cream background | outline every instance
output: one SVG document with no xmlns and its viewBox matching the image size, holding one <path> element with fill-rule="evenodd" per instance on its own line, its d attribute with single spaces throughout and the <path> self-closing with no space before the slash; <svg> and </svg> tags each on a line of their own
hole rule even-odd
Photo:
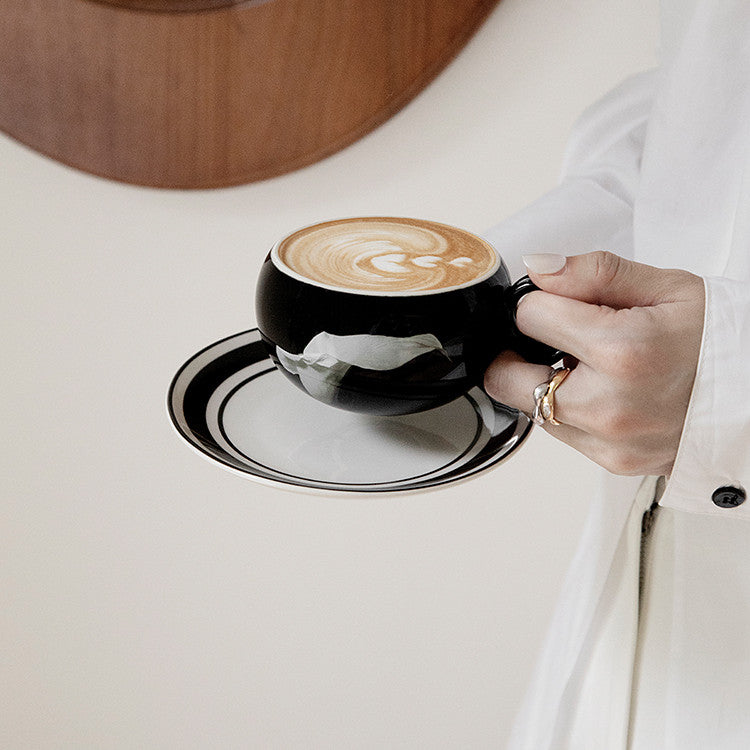
<svg viewBox="0 0 750 750">
<path fill-rule="evenodd" d="M 198 458 L 171 430 L 163 403 L 169 380 L 185 359 L 208 343 L 253 325 L 253 279 L 271 242 L 291 229 L 319 220 L 359 214 L 402 214 L 434 219 L 482 232 L 554 184 L 568 128 L 581 109 L 627 74 L 653 65 L 658 51 L 657 4 L 654 0 L 504 0 L 454 63 L 407 108 L 366 138 L 318 165 L 263 183 L 209 192 L 156 191 L 108 182 L 65 168 L 0 135 L 0 311 L 2 315 L 0 501 L 0 746 L 11 748 L 474 748 L 501 747 L 529 674 L 598 475 L 594 465 L 537 430 L 512 460 L 468 484 L 419 495 L 393 498 L 320 498 L 258 486 Z"/>
</svg>

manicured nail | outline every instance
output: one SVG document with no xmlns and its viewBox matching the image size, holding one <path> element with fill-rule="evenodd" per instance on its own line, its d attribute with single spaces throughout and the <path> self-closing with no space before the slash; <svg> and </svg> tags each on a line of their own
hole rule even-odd
<svg viewBox="0 0 750 750">
<path fill-rule="evenodd" d="M 521 256 L 527 269 L 535 273 L 549 275 L 557 273 L 565 267 L 566 261 L 566 256 L 553 253 L 539 253 L 537 254 L 529 254 Z"/>
</svg>

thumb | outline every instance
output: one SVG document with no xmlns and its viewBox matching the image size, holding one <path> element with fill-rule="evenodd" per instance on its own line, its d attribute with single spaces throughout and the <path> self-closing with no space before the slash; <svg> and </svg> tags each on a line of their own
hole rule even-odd
<svg viewBox="0 0 750 750">
<path fill-rule="evenodd" d="M 675 284 L 674 274 L 682 272 L 667 271 L 626 259 L 609 252 L 598 251 L 567 257 L 554 254 L 541 254 L 525 255 L 523 259 L 532 280 L 543 291 L 597 305 L 604 305 L 617 309 L 654 305 L 678 299 L 679 284 Z"/>
</svg>

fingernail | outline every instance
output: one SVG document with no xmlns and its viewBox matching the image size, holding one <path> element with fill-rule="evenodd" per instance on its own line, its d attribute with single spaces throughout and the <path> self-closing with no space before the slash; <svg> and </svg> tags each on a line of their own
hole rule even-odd
<svg viewBox="0 0 750 750">
<path fill-rule="evenodd" d="M 566 256 L 553 253 L 539 253 L 537 254 L 529 254 L 521 256 L 527 269 L 535 273 L 549 275 L 557 273 L 565 267 L 566 261 Z"/>
</svg>

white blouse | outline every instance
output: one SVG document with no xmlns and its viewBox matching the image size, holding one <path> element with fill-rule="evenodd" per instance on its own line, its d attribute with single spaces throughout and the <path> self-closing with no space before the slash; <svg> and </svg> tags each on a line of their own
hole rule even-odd
<svg viewBox="0 0 750 750">
<path fill-rule="evenodd" d="M 570 139 L 559 187 L 486 234 L 506 258 L 544 251 L 572 254 L 605 248 L 654 266 L 685 268 L 705 278 L 706 309 L 700 362 L 674 469 L 668 481 L 646 478 L 637 493 L 632 478 L 604 476 L 564 588 L 539 664 L 509 746 L 513 750 L 729 750 L 750 748 L 750 514 L 750 502 L 742 502 L 745 487 L 750 491 L 750 400 L 745 396 L 750 374 L 750 186 L 746 174 L 750 152 L 750 2 L 739 0 L 674 0 L 662 3 L 663 61 L 660 68 L 629 79 L 583 114 Z M 659 506 L 647 514 L 656 497 Z"/>
</svg>

